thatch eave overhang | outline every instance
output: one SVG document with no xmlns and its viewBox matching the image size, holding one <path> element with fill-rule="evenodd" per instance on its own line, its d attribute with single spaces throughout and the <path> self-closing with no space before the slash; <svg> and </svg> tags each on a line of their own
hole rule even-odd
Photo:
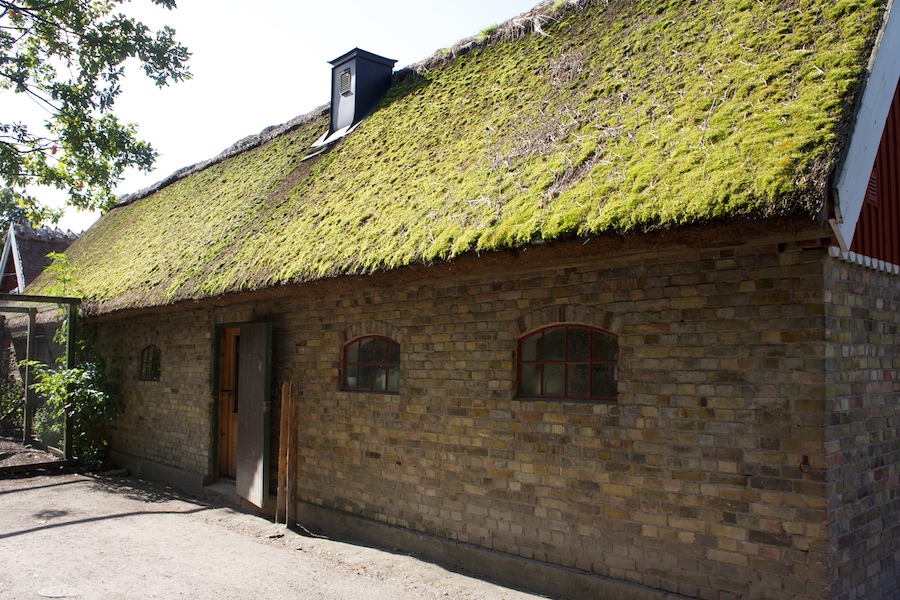
<svg viewBox="0 0 900 600">
<path fill-rule="evenodd" d="M 481 278 L 492 269 L 510 276 L 526 276 L 550 269 L 590 267 L 606 268 L 624 261 L 652 260 L 661 257 L 705 250 L 719 250 L 731 248 L 795 244 L 804 248 L 825 247 L 830 244 L 830 231 L 815 220 L 807 217 L 778 218 L 720 222 L 715 224 L 690 225 L 636 235 L 607 234 L 532 244 L 516 248 L 479 253 L 474 252 L 446 261 L 413 264 L 370 272 L 346 274 L 233 291 L 204 297 L 172 298 L 162 304 L 137 300 L 129 303 L 120 298 L 109 301 L 81 300 L 81 315 L 90 322 L 102 322 L 177 310 L 206 310 L 246 304 L 259 304 L 267 300 L 295 298 L 306 295 L 316 297 L 330 291 L 343 293 L 359 289 L 396 289 L 403 286 L 417 286 L 449 279 L 462 281 Z"/>
</svg>

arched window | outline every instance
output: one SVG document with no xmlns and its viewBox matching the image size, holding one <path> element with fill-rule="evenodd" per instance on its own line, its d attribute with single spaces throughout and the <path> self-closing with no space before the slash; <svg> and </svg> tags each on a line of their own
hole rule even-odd
<svg viewBox="0 0 900 600">
<path fill-rule="evenodd" d="M 617 393 L 617 338 L 613 335 L 595 328 L 576 325 L 560 325 L 539 330 L 523 337 L 519 340 L 518 365 L 518 396 L 523 397 L 610 401 L 615 401 Z"/>
<path fill-rule="evenodd" d="M 160 378 L 161 364 L 161 351 L 156 345 L 148 345 L 140 352 L 140 358 L 139 379 L 145 381 L 158 381 Z"/>
<path fill-rule="evenodd" d="M 365 336 L 352 341 L 345 345 L 344 349 L 343 370 L 343 390 L 386 392 L 398 392 L 400 379 L 400 347 L 398 343 L 388 338 L 379 336 Z"/>
</svg>

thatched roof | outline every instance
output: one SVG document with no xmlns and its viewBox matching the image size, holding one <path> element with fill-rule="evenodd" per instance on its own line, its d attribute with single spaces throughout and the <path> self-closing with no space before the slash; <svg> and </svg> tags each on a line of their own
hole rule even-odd
<svg viewBox="0 0 900 600">
<path fill-rule="evenodd" d="M 47 255 L 51 253 L 62 253 L 78 238 L 78 234 L 56 228 L 41 227 L 35 228 L 23 223 L 13 223 L 7 232 L 0 267 L 4 280 L 0 287 L 4 290 L 20 290 L 36 279 L 52 262 Z M 15 281 L 5 281 L 9 276 Z"/>
<path fill-rule="evenodd" d="M 81 292 L 97 312 L 148 306 L 341 275 L 366 273 L 561 238 L 647 231 L 721 220 L 793 216 L 810 217 L 821 213 L 829 177 L 849 133 L 868 58 L 883 19 L 884 0 L 817 0 L 766 2 L 742 0 L 652 1 L 559 0 L 542 4 L 485 36 L 469 39 L 395 75 L 395 83 L 376 112 L 329 151 L 307 159 L 311 145 L 329 126 L 322 109 L 240 144 L 217 159 L 182 172 L 106 214 L 67 252 Z"/>
</svg>

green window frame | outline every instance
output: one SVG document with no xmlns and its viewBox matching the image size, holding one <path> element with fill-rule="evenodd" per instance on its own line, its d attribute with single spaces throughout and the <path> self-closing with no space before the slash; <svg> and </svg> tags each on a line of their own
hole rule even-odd
<svg viewBox="0 0 900 600">
<path fill-rule="evenodd" d="M 342 389 L 346 391 L 356 391 L 390 393 L 398 393 L 400 382 L 400 344 L 391 339 L 383 336 L 364 336 L 348 342 L 344 347 Z"/>
<path fill-rule="evenodd" d="M 615 335 L 594 327 L 578 325 L 559 325 L 543 328 L 521 337 L 518 346 L 518 360 L 517 397 L 579 401 L 603 401 L 614 402 L 617 398 L 617 379 L 618 341 Z"/>
</svg>

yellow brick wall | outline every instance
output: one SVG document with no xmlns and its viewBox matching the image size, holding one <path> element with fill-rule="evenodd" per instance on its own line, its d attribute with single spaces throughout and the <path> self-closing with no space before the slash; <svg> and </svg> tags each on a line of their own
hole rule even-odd
<svg viewBox="0 0 900 600">
<path fill-rule="evenodd" d="M 831 472 L 829 483 L 828 526 L 832 540 L 831 575 L 832 597 L 842 600 L 856 599 L 881 600 L 900 598 L 900 289 L 898 277 L 834 259 L 828 263 L 825 291 L 827 323 L 826 460 Z"/>
<path fill-rule="evenodd" d="M 731 598 L 829 598 L 830 540 L 826 445 L 827 352 L 824 277 L 829 260 L 823 251 L 766 246 L 692 251 L 632 259 L 599 257 L 591 264 L 534 269 L 520 260 L 483 269 L 480 273 L 451 280 L 440 266 L 392 285 L 390 277 L 323 282 L 273 294 L 247 294 L 230 307 L 176 308 L 156 316 L 100 323 L 105 349 L 133 364 L 143 343 L 157 343 L 163 351 L 163 380 L 157 386 L 131 381 L 123 387 L 127 408 L 113 441 L 117 446 L 186 469 L 215 475 L 210 456 L 210 393 L 213 323 L 267 320 L 274 324 L 273 431 L 277 432 L 278 390 L 286 379 L 301 389 L 298 467 L 301 500 L 405 528 L 690 596 L 720 600 Z M 614 404 L 524 400 L 514 397 L 517 338 L 539 327 L 562 322 L 594 325 L 619 336 L 619 398 Z M 340 391 L 342 347 L 346 341 L 366 334 L 389 335 L 401 344 L 401 387 L 398 395 Z M 808 473 L 799 466 L 804 455 L 810 459 Z"/>
<path fill-rule="evenodd" d="M 824 598 L 827 593 L 828 538 L 826 520 L 823 403 L 825 385 L 822 302 L 822 253 L 767 248 L 694 253 L 680 256 L 511 276 L 499 270 L 473 279 L 392 290 L 363 289 L 324 296 L 289 308 L 297 343 L 281 374 L 300 384 L 302 393 L 299 469 L 302 500 L 380 521 L 510 553 L 697 597 Z M 560 321 L 598 326 L 620 336 L 619 396 L 616 404 L 532 401 L 515 399 L 515 355 L 520 334 Z M 341 344 L 355 334 L 361 323 L 385 323 L 402 335 L 402 384 L 397 396 L 339 391 Z M 800 472 L 802 455 L 810 457 L 810 473 Z"/>
<path fill-rule="evenodd" d="M 211 316 L 204 311 L 188 310 L 102 323 L 95 328 L 99 351 L 107 361 L 110 371 L 118 373 L 118 381 L 124 404 L 124 413 L 113 426 L 111 444 L 113 448 L 155 462 L 202 474 L 209 472 L 211 457 L 210 449 L 212 404 L 211 379 L 213 330 Z M 160 381 L 140 381 L 138 377 L 140 351 L 149 344 L 159 346 L 161 353 Z"/>
</svg>

